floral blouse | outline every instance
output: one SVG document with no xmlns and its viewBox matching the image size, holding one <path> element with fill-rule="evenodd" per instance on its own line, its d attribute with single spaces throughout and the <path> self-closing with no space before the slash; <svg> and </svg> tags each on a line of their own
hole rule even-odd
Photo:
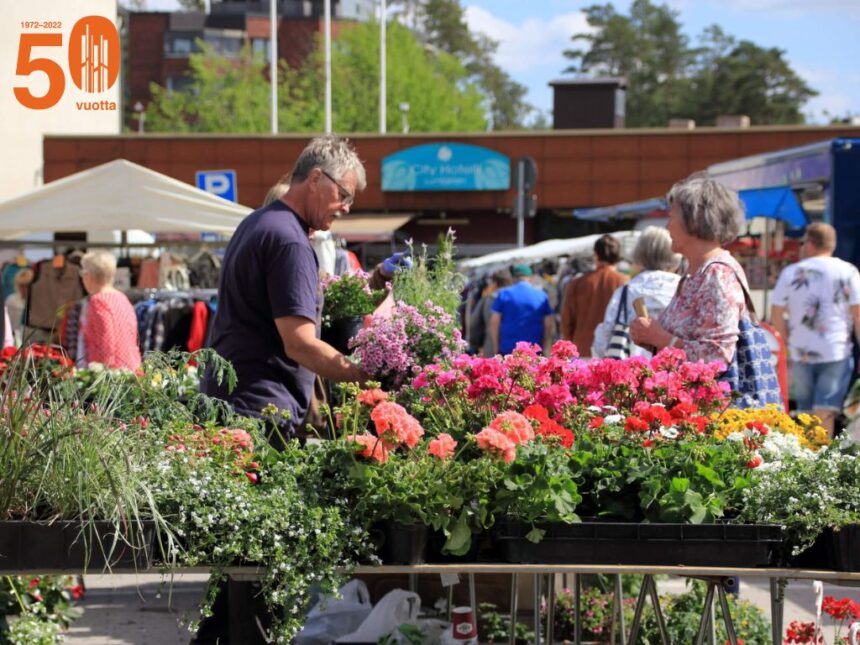
<svg viewBox="0 0 860 645">
<path fill-rule="evenodd" d="M 659 323 L 669 332 L 678 338 L 677 347 L 684 350 L 689 361 L 702 360 L 706 362 L 720 360 L 728 364 L 732 361 L 736 349 L 739 321 L 746 313 L 745 295 L 738 278 L 743 280 L 744 287 L 748 288 L 744 271 L 728 251 L 722 251 L 719 255 L 707 261 L 695 274 L 687 276 L 681 283 L 680 289 L 659 318 Z"/>
</svg>

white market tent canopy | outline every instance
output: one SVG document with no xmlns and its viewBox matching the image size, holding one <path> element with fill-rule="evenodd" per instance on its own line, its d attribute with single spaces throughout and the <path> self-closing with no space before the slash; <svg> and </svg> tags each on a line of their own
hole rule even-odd
<svg viewBox="0 0 860 645">
<path fill-rule="evenodd" d="M 46 184 L 26 194 L 0 203 L 0 239 L 13 239 L 36 232 L 57 232 L 127 230 L 138 229 L 153 232 L 212 232 L 230 235 L 252 209 L 223 199 L 180 181 L 126 160 L 118 159 Z"/>
<path fill-rule="evenodd" d="M 530 263 L 544 259 L 568 255 L 580 255 L 592 252 L 595 241 L 600 238 L 603 234 L 596 234 L 576 238 L 548 240 L 525 247 L 501 251 L 459 262 L 460 269 L 474 269 L 496 265 L 508 265 L 521 262 Z M 628 256 L 639 234 L 636 230 L 610 233 L 621 242 L 624 256 Z"/>
</svg>

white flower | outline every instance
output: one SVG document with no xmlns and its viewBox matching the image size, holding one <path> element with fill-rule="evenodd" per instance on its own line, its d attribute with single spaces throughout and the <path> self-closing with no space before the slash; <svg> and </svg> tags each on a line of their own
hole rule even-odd
<svg viewBox="0 0 860 645">
<path fill-rule="evenodd" d="M 611 415 L 607 415 L 604 419 L 605 424 L 613 424 L 620 423 L 624 421 L 624 416 L 620 414 L 615 414 Z"/>
<path fill-rule="evenodd" d="M 669 439 L 673 439 L 677 438 L 679 434 L 679 430 L 674 426 L 664 427 L 666 426 L 661 426 L 659 430 L 660 435 L 665 438 Z"/>
</svg>

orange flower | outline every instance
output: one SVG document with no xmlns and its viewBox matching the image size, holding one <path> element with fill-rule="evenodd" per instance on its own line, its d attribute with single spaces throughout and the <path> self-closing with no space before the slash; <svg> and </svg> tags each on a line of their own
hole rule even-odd
<svg viewBox="0 0 860 645">
<path fill-rule="evenodd" d="M 358 394 L 356 398 L 361 403 L 372 407 L 384 401 L 388 401 L 388 394 L 384 391 L 378 388 L 374 388 L 372 389 L 363 391 Z"/>
<path fill-rule="evenodd" d="M 389 452 L 388 448 L 380 438 L 369 434 L 363 434 L 361 435 L 347 435 L 346 440 L 361 446 L 363 450 L 357 451 L 360 455 L 367 458 L 371 458 L 382 464 L 387 463 Z"/>
<path fill-rule="evenodd" d="M 452 456 L 457 443 L 448 433 L 441 433 L 437 438 L 430 441 L 428 447 L 428 453 L 444 461 Z"/>
</svg>

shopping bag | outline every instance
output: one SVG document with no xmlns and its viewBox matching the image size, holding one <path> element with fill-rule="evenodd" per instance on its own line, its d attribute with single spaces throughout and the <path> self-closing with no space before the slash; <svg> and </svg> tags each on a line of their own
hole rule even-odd
<svg viewBox="0 0 860 645">
<path fill-rule="evenodd" d="M 740 319 L 738 327 L 738 338 L 735 352 L 731 363 L 720 379 L 729 383 L 733 391 L 741 396 L 732 402 L 735 408 L 762 408 L 768 405 L 783 406 L 783 399 L 779 382 L 769 346 L 766 334 L 759 324 L 751 297 L 739 275 L 735 272 L 745 296 L 747 315 Z"/>
<path fill-rule="evenodd" d="M 420 605 L 420 598 L 417 593 L 399 589 L 395 589 L 383 596 L 357 630 L 337 639 L 336 643 L 376 643 L 382 638 L 393 634 L 404 623 L 416 624 Z"/>
<path fill-rule="evenodd" d="M 327 645 L 340 637 L 357 629 L 371 613 L 372 609 L 367 586 L 363 581 L 354 578 L 339 590 L 340 599 L 323 598 L 309 612 L 304 627 L 294 638 L 295 645 Z"/>
<path fill-rule="evenodd" d="M 617 313 L 605 354 L 605 358 L 610 358 L 622 360 L 630 357 L 630 346 L 631 342 L 629 334 L 629 327 L 627 305 L 628 286 L 626 284 L 622 290 Z"/>
</svg>

